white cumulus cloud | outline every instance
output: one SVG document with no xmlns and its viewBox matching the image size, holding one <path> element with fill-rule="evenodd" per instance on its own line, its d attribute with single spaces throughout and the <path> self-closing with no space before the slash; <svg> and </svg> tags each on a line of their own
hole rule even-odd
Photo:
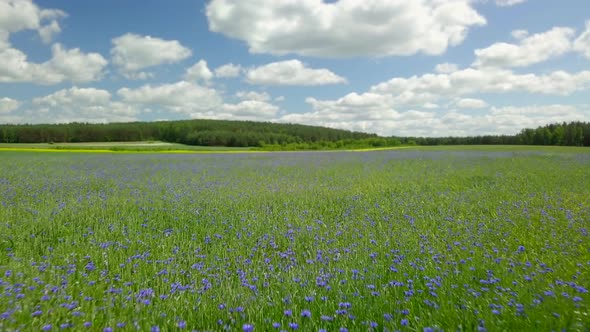
<svg viewBox="0 0 590 332">
<path fill-rule="evenodd" d="M 209 68 L 206 61 L 201 59 L 191 67 L 187 69 L 184 76 L 186 80 L 207 81 L 213 78 L 213 74 Z"/>
<path fill-rule="evenodd" d="M 149 107 L 162 107 L 172 112 L 189 114 L 195 111 L 212 109 L 222 104 L 222 99 L 216 90 L 186 81 L 175 82 L 177 83 L 154 85 L 145 85 L 135 89 L 125 88 L 119 89 L 117 92 L 124 102 Z"/>
<path fill-rule="evenodd" d="M 246 91 L 238 91 L 235 96 L 242 100 L 252 100 L 264 102 L 269 101 L 271 100 L 271 96 L 266 92 Z"/>
<path fill-rule="evenodd" d="M 29 62 L 26 54 L 19 50 L 12 48 L 8 48 L 0 51 L 0 82 L 6 82 L 10 83 L 19 82 L 26 82 L 38 84 L 56 84 L 64 81 L 81 82 L 88 82 L 100 79 L 108 62 L 99 53 L 83 53 L 79 48 L 69 49 L 64 49 L 62 45 L 55 43 L 52 47 L 52 57 L 49 61 L 42 63 L 33 63 Z"/>
<path fill-rule="evenodd" d="M 245 41 L 253 53 L 268 53 L 277 55 L 296 54 L 308 56 L 333 57 L 409 55 L 420 53 L 435 55 L 444 53 L 448 47 L 462 43 L 471 27 L 485 25 L 487 20 L 476 11 L 471 0 L 437 1 L 432 0 L 388 1 L 343 0 L 330 3 L 320 0 L 285 1 L 265 0 L 211 0 L 206 7 L 206 13 L 211 31 L 221 33 L 229 37 Z"/>
<path fill-rule="evenodd" d="M 67 16 L 65 12 L 55 9 L 42 9 L 30 0 L 2 0 L 0 3 L 0 46 L 3 40 L 7 42 L 9 34 L 24 30 L 36 30 L 44 43 L 49 43 L 55 35 L 61 31 L 61 29 L 57 20 Z"/>
<path fill-rule="evenodd" d="M 271 63 L 248 70 L 246 76 L 248 82 L 252 84 L 269 85 L 293 85 L 310 86 L 317 85 L 338 84 L 345 83 L 346 79 L 334 73 L 327 69 L 315 69 L 309 68 L 299 60 L 288 60 Z"/>
<path fill-rule="evenodd" d="M 164 64 L 169 64 L 176 63 L 185 59 L 192 55 L 192 51 L 184 46 L 178 40 L 165 40 L 160 38 L 149 36 L 143 36 L 131 33 L 127 33 L 112 40 L 113 46 L 111 50 L 112 61 L 119 69 L 123 75 L 132 74 L 142 69 Z"/>
<path fill-rule="evenodd" d="M 579 52 L 587 58 L 590 59 L 590 20 L 587 20 L 585 26 L 585 31 L 584 31 L 578 36 L 574 42 L 574 47 L 573 45 L 575 51 Z"/>
<path fill-rule="evenodd" d="M 562 55 L 570 51 L 572 46 L 572 38 L 574 35 L 574 30 L 566 27 L 555 27 L 550 30 L 545 32 L 531 35 L 525 37 L 523 33 L 517 33 L 517 37 L 521 37 L 518 44 L 502 43 L 496 43 L 484 49 L 476 49 L 474 52 L 477 58 L 474 65 L 479 66 L 518 67 L 523 67 L 542 62 Z"/>
<path fill-rule="evenodd" d="M 507 7 L 512 6 L 526 2 L 528 0 L 495 0 L 496 5 L 503 7 Z"/>
<path fill-rule="evenodd" d="M 32 108 L 24 112 L 22 116 L 23 122 L 32 123 L 57 123 L 80 122 L 88 122 L 99 123 L 136 121 L 139 112 L 135 107 L 111 100 L 111 94 L 105 90 L 93 88 L 79 88 L 75 86 L 69 89 L 63 89 L 42 97 L 32 99 Z"/>
<path fill-rule="evenodd" d="M 0 115 L 9 113 L 15 110 L 20 106 L 20 102 L 17 100 L 11 98 L 5 97 L 1 98 L 0 99 Z M 0 117 L 0 123 L 2 122 Z"/>
<path fill-rule="evenodd" d="M 228 63 L 216 68 L 214 71 L 215 72 L 215 76 L 219 78 L 230 78 L 239 76 L 243 68 L 239 65 L 235 65 L 232 63 Z"/>
<path fill-rule="evenodd" d="M 478 109 L 485 108 L 489 105 L 486 102 L 480 99 L 470 98 L 463 98 L 458 100 L 455 104 L 458 108 L 469 109 Z"/>
</svg>

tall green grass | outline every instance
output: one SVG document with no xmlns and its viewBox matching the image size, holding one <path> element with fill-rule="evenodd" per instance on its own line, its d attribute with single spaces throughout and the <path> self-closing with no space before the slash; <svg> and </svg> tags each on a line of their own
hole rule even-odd
<svg viewBox="0 0 590 332">
<path fill-rule="evenodd" d="M 587 231 L 590 221 L 590 156 L 557 150 L 529 152 L 402 150 L 360 153 L 283 153 L 236 155 L 132 155 L 0 153 L 0 330 L 104 330 L 240 330 L 276 330 L 331 331 L 403 330 L 524 331 L 584 330 L 589 328 L 590 243 Z"/>
</svg>

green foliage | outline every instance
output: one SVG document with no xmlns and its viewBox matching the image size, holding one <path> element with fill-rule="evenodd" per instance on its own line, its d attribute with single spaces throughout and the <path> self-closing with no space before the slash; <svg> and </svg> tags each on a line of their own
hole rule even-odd
<svg viewBox="0 0 590 332">
<path fill-rule="evenodd" d="M 332 142 L 345 139 L 359 140 L 369 138 L 377 138 L 376 135 L 329 128 L 291 124 L 283 124 L 247 121 L 197 120 L 182 120 L 179 121 L 143 122 L 99 124 L 82 123 L 26 125 L 0 125 L 0 143 L 46 143 L 50 142 L 65 143 L 90 142 L 120 142 L 154 140 L 192 145 L 211 146 L 250 147 L 267 145 L 308 144 L 315 144 L 323 141 Z"/>
<path fill-rule="evenodd" d="M 462 137 L 381 137 L 371 134 L 313 126 L 246 121 L 202 120 L 182 120 L 177 121 L 119 123 L 103 124 L 75 123 L 50 125 L 0 125 L 0 143 L 35 143 L 120 142 L 154 140 L 198 146 L 255 147 L 267 150 L 314 150 L 392 147 L 402 145 L 541 145 L 590 146 L 590 122 L 574 122 L 548 125 L 534 129 L 527 128 L 515 135 L 493 135 Z"/>
</svg>

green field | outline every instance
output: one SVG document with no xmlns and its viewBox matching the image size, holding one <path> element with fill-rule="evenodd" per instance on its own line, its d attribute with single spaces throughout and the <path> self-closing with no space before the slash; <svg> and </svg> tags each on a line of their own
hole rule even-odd
<svg viewBox="0 0 590 332">
<path fill-rule="evenodd" d="M 590 327 L 590 236 L 590 154 L 587 149 L 515 147 L 421 147 L 386 151 L 219 154 L 120 153 L 51 153 L 0 151 L 0 331 L 114 330 L 285 331 L 430 331 L 558 331 L 587 331 Z"/>
</svg>

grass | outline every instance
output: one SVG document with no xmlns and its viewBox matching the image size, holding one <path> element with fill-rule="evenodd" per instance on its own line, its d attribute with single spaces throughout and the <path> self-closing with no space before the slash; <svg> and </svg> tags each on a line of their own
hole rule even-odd
<svg viewBox="0 0 590 332">
<path fill-rule="evenodd" d="M 216 154 L 182 155 L 158 154 L 91 154 L 0 152 L 0 330 L 114 329 L 165 330 L 272 330 L 274 322 L 283 330 L 336 331 L 346 327 L 349 331 L 386 330 L 421 331 L 425 328 L 470 331 L 480 328 L 490 331 L 539 330 L 584 330 L 590 328 L 590 261 L 588 229 L 590 218 L 590 155 L 571 149 L 482 150 L 418 148 L 395 151 L 270 153 L 238 155 Z"/>
</svg>

